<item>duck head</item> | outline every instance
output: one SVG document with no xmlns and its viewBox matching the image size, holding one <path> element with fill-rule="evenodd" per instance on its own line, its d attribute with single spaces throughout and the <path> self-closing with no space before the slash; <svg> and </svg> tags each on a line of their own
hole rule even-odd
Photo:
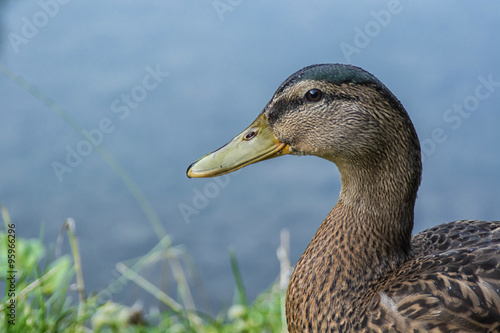
<svg viewBox="0 0 500 333">
<path fill-rule="evenodd" d="M 227 144 L 193 163 L 187 170 L 188 177 L 211 177 L 226 174 L 253 163 L 287 154 L 300 155 L 314 155 L 334 162 L 341 172 L 343 184 L 353 178 L 360 178 L 360 174 L 377 175 L 381 172 L 394 174 L 399 171 L 395 182 L 412 182 L 414 187 L 418 187 L 421 172 L 420 149 L 418 138 L 408 115 L 399 101 L 375 76 L 356 66 L 337 64 L 323 64 L 305 67 L 292 75 L 282 83 L 262 112 L 252 124 Z"/>
</svg>

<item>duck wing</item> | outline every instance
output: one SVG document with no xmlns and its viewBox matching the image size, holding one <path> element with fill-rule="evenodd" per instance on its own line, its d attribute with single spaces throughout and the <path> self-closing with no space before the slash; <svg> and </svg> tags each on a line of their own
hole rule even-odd
<svg viewBox="0 0 500 333">
<path fill-rule="evenodd" d="M 440 225 L 421 232 L 412 238 L 413 258 L 384 283 L 384 287 L 375 300 L 376 308 L 371 317 L 371 327 L 380 327 L 381 322 L 387 322 L 386 331 L 431 332 L 500 332 L 500 222 L 470 221 L 463 220 Z"/>
</svg>

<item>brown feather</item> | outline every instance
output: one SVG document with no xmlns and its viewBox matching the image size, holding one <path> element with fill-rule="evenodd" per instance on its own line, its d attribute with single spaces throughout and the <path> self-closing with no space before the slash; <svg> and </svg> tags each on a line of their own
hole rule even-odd
<svg viewBox="0 0 500 333">
<path fill-rule="evenodd" d="M 340 171 L 342 184 L 338 202 L 323 222 L 297 264 L 290 280 L 286 301 L 286 315 L 289 332 L 500 332 L 500 222 L 459 221 L 442 224 L 411 236 L 414 219 L 414 207 L 422 171 L 419 139 L 408 114 L 396 97 L 375 77 L 362 69 L 350 65 L 326 64 L 309 66 L 295 73 L 283 82 L 254 124 L 265 124 L 265 133 L 272 132 L 271 145 L 265 145 L 264 152 L 235 163 L 226 161 L 227 149 L 242 142 L 238 136 L 227 145 L 192 164 L 188 170 L 188 176 L 202 177 L 227 173 L 254 162 L 280 155 L 286 146 L 286 153 L 298 155 L 315 155 L 335 163 Z M 259 134 L 252 128 L 252 136 L 247 142 Z"/>
<path fill-rule="evenodd" d="M 442 224 L 411 237 L 414 205 L 421 175 L 420 148 L 417 135 L 408 115 L 401 104 L 387 88 L 370 74 L 356 67 L 343 65 L 319 65 L 309 67 L 291 76 L 278 90 L 264 110 L 277 139 L 290 145 L 291 151 L 298 155 L 316 155 L 334 162 L 341 172 L 342 187 L 338 203 L 323 222 L 294 269 L 288 289 L 286 306 L 288 327 L 291 333 L 298 332 L 500 332 L 500 222 L 460 221 Z M 304 103 L 303 95 L 311 89 L 320 89 L 323 94 L 322 102 Z"/>
</svg>

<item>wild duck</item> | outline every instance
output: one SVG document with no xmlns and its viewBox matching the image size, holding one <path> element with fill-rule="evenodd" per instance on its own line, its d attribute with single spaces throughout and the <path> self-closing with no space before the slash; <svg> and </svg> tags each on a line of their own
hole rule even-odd
<svg viewBox="0 0 500 333">
<path fill-rule="evenodd" d="M 442 224 L 411 236 L 414 219 L 414 206 L 421 177 L 421 160 L 419 139 L 408 114 L 398 99 L 374 76 L 361 68 L 339 64 L 312 65 L 298 71 L 283 82 L 257 119 L 246 129 L 226 145 L 193 163 L 187 170 L 188 177 L 211 177 L 228 173 L 253 163 L 287 154 L 319 156 L 336 164 L 340 172 L 342 185 L 337 203 L 321 225 L 295 267 L 287 290 L 286 305 L 287 326 L 291 332 L 500 332 L 500 222 L 460 221 Z"/>
</svg>

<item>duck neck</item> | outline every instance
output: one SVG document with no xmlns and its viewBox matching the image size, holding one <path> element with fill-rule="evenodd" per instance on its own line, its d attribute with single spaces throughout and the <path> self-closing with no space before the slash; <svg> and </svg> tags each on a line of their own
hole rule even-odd
<svg viewBox="0 0 500 333">
<path fill-rule="evenodd" d="M 298 331 L 309 323 L 315 323 L 318 316 L 329 316 L 337 330 L 352 328 L 355 323 L 347 322 L 345 318 L 359 318 L 368 307 L 375 294 L 380 291 L 381 281 L 410 258 L 410 243 L 415 199 L 420 177 L 419 158 L 415 165 L 400 165 L 392 169 L 389 163 L 385 165 L 378 164 L 379 168 L 370 167 L 364 168 L 359 165 L 344 165 L 337 163 L 342 176 L 342 187 L 338 202 L 321 225 L 316 234 L 299 261 L 293 274 L 289 285 L 287 303 L 287 314 L 291 332 Z M 315 295 L 315 303 L 309 300 L 310 295 Z M 356 316 L 345 311 L 356 311 Z"/>
<path fill-rule="evenodd" d="M 337 205 L 330 214 L 329 219 L 335 228 L 340 228 L 351 237 L 351 241 L 358 239 L 368 238 L 373 242 L 368 248 L 372 250 L 374 255 L 381 256 L 390 262 L 398 257 L 404 257 L 410 252 L 410 243 L 414 217 L 414 206 L 418 187 L 420 180 L 420 166 L 390 163 L 381 163 L 375 166 L 371 165 L 367 166 L 352 165 L 338 166 L 341 173 L 342 186 Z M 367 258 L 371 260 L 376 258 Z"/>
</svg>

